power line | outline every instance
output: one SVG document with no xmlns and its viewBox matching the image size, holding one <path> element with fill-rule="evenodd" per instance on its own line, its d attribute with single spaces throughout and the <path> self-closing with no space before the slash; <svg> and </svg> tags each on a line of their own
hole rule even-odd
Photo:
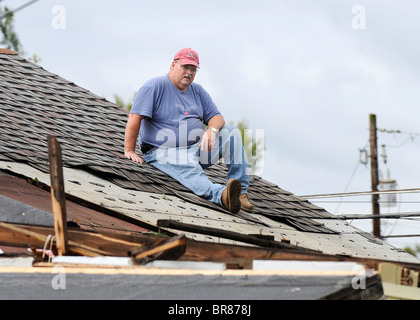
<svg viewBox="0 0 420 320">
<path fill-rule="evenodd" d="M 38 1 L 40 0 L 33 0 L 13 10 L 8 12 L 1 16 L 0 15 L 0 20 L 1 20 L 25 8 Z"/>
<path fill-rule="evenodd" d="M 420 234 L 408 234 L 404 235 L 390 235 L 382 236 L 382 238 L 397 238 L 412 237 L 420 237 Z"/>
<path fill-rule="evenodd" d="M 386 128 L 380 129 L 378 127 L 377 131 L 383 133 L 392 134 L 396 135 L 394 134 L 408 135 L 408 137 L 402 142 L 398 145 L 387 145 L 388 147 L 396 149 L 401 147 L 406 144 L 409 140 L 414 141 L 419 135 L 420 137 L 420 133 L 412 132 L 407 132 L 399 130 L 389 129 L 384 129 Z"/>
<path fill-rule="evenodd" d="M 339 203 L 352 204 L 367 204 L 372 202 L 369 200 L 359 200 L 361 201 L 355 200 L 329 200 L 313 200 L 315 201 L 311 201 L 311 203 L 330 203 L 335 204 Z M 401 201 L 391 201 L 393 200 L 388 201 L 380 200 L 380 204 L 394 204 L 395 202 L 403 204 L 419 204 L 420 202 L 420 201 L 405 201 L 407 200 Z"/>
<path fill-rule="evenodd" d="M 382 128 L 384 129 L 377 128 L 378 131 L 383 133 L 396 134 L 403 134 L 413 136 L 420 136 L 420 133 L 411 132 L 407 132 L 399 130 L 388 129 Z"/>
<path fill-rule="evenodd" d="M 360 160 L 358 161 L 357 161 L 356 165 L 347 184 L 344 190 L 345 194 L 346 193 L 350 185 L 360 164 Z M 342 202 L 342 198 L 341 198 L 335 210 L 335 213 L 337 213 L 340 206 Z"/>
<path fill-rule="evenodd" d="M 420 212 L 407 212 L 405 213 L 384 214 L 379 215 L 365 214 L 355 214 L 345 215 L 335 216 L 335 218 L 345 220 L 353 220 L 374 219 L 398 219 L 405 218 L 420 217 Z"/>
<path fill-rule="evenodd" d="M 322 194 L 308 195 L 298 196 L 299 198 L 307 200 L 310 199 L 330 198 L 339 197 L 361 196 L 367 195 L 371 195 L 392 194 L 415 193 L 420 193 L 420 188 L 413 188 L 411 189 L 390 190 L 376 191 L 370 191 L 354 192 L 342 193 Z"/>
</svg>

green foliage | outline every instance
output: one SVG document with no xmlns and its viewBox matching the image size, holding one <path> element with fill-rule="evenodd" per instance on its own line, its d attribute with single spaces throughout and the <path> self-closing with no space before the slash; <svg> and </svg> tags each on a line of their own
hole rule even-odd
<svg viewBox="0 0 420 320">
<path fill-rule="evenodd" d="M 43 60 L 38 56 L 39 55 L 33 54 L 32 57 L 28 58 L 28 60 L 36 64 L 37 64 L 41 61 Z"/>
<path fill-rule="evenodd" d="M 16 33 L 14 30 L 13 17 L 13 13 L 6 7 L 0 7 L 0 17 L 3 17 L 3 19 L 0 19 L 0 28 L 2 35 L 2 40 L 0 41 L 0 45 L 4 46 L 8 49 L 13 51 L 19 54 L 23 54 L 23 49 Z"/>
<path fill-rule="evenodd" d="M 134 93 L 133 98 L 129 101 L 128 102 L 124 102 L 122 98 L 119 95 L 115 94 L 114 93 L 114 98 L 115 104 L 129 111 L 131 110 L 136 94 L 137 93 Z"/>
<path fill-rule="evenodd" d="M 261 167 L 261 161 L 263 161 L 263 157 L 265 149 L 265 139 L 260 137 L 258 140 L 253 135 L 254 130 L 250 130 L 247 120 L 244 119 L 235 124 L 232 122 L 228 123 L 232 126 L 240 130 L 245 150 L 247 155 L 249 166 L 252 172 L 257 172 Z"/>
<path fill-rule="evenodd" d="M 410 247 L 408 246 L 404 248 L 404 252 L 405 251 L 413 255 L 413 256 L 417 256 L 420 252 L 420 245 L 415 245 L 414 247 Z"/>
</svg>

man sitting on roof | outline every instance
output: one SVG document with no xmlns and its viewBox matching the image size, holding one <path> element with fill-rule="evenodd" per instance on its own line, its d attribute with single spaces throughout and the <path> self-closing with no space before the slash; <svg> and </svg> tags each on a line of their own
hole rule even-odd
<svg viewBox="0 0 420 320">
<path fill-rule="evenodd" d="M 237 213 L 241 209 L 251 213 L 253 207 L 249 202 L 247 195 L 247 189 L 249 185 L 248 163 L 239 130 L 226 125 L 223 117 L 209 95 L 199 84 L 193 83 L 199 64 L 198 53 L 191 49 L 187 48 L 177 52 L 167 75 L 151 79 L 142 86 L 136 96 L 126 126 L 124 151 L 126 157 L 138 163 L 143 164 L 143 160 L 135 151 L 137 138 L 140 134 L 139 144 L 145 161 L 177 180 L 197 195 L 222 206 L 232 213 Z M 228 170 L 226 186 L 211 182 L 202 170 L 217 162 L 221 157 L 225 160 Z M 205 131 L 203 123 L 208 126 Z"/>
</svg>

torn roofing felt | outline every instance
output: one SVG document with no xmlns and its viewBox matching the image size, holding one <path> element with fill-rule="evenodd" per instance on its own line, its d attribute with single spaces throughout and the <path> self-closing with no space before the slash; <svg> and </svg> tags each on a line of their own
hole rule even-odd
<svg viewBox="0 0 420 320">
<path fill-rule="evenodd" d="M 47 134 L 54 135 L 61 144 L 63 159 L 63 167 L 78 168 L 106 179 L 125 189 L 132 189 L 152 193 L 177 196 L 185 201 L 228 213 L 218 206 L 198 197 L 175 180 L 149 165 L 139 165 L 123 157 L 125 127 L 128 115 L 125 110 L 59 76 L 54 74 L 8 50 L 0 49 L 0 110 L 1 114 L 0 131 L 0 161 L 23 162 L 43 172 L 49 173 L 47 141 Z M 248 191 L 249 197 L 254 206 L 254 213 L 263 215 L 269 218 L 293 227 L 299 231 L 330 234 L 335 232 L 314 219 L 333 216 L 323 209 L 297 197 L 258 176 L 254 176 Z M 219 164 L 205 170 L 212 182 L 225 184 L 227 171 L 225 167 Z M 242 212 L 238 215 L 245 219 L 253 220 L 252 215 Z"/>
</svg>

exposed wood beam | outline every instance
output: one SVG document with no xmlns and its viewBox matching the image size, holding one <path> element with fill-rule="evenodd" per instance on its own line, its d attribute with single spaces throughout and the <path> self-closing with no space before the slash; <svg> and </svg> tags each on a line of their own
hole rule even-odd
<svg viewBox="0 0 420 320">
<path fill-rule="evenodd" d="M 113 237 L 111 233 L 105 234 L 101 234 L 79 230 L 68 230 L 68 235 L 69 253 L 78 255 L 95 256 L 107 255 L 110 256 L 127 256 L 128 251 L 134 248 L 142 250 L 147 250 L 156 243 L 160 244 L 166 238 L 148 240 L 147 238 L 142 242 L 138 242 L 127 240 L 120 238 L 117 234 Z M 4 223 L 0 223 L 0 244 L 10 246 L 43 248 L 48 236 L 54 234 L 54 229 L 51 227 L 46 227 L 23 225 Z"/>
<path fill-rule="evenodd" d="M 55 239 L 58 255 L 64 255 L 68 254 L 67 216 L 66 213 L 65 197 L 63 173 L 61 148 L 56 138 L 51 135 L 47 135 L 48 145 L 48 154 L 50 171 L 51 185 L 51 190 L 52 208 L 54 219 Z"/>
<path fill-rule="evenodd" d="M 259 237 L 254 235 L 247 235 L 231 231 L 208 227 L 184 223 L 172 220 L 158 220 L 157 223 L 158 226 L 167 228 L 208 235 L 241 242 L 261 246 L 263 247 L 278 248 L 296 250 L 310 252 L 319 252 L 319 251 L 307 249 L 290 244 L 286 242 L 281 242 L 267 239 L 263 237 Z"/>
</svg>

